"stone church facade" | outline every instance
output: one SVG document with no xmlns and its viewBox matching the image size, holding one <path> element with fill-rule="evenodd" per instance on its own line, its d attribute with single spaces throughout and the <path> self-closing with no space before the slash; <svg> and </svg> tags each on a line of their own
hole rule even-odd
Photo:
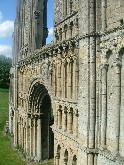
<svg viewBox="0 0 124 165">
<path fill-rule="evenodd" d="M 124 165 L 124 19 L 124 0 L 54 0 L 54 38 L 52 42 L 46 45 L 46 39 L 48 34 L 47 23 L 47 0 L 17 0 L 17 11 L 13 36 L 13 64 L 10 73 L 11 75 L 10 82 L 9 123 L 9 127 L 10 131 L 13 135 L 13 142 L 15 147 L 21 147 L 24 151 L 29 159 L 41 161 L 54 158 L 54 165 Z"/>
</svg>

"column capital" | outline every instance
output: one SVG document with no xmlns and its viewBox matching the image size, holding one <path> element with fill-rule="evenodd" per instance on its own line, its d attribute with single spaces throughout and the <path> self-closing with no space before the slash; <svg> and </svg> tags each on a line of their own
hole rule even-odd
<svg viewBox="0 0 124 165">
<path fill-rule="evenodd" d="M 79 115 L 79 113 L 77 111 L 75 115 L 77 118 Z"/>
<path fill-rule="evenodd" d="M 74 20 L 74 24 L 78 29 L 78 18 L 75 18 Z"/>
<path fill-rule="evenodd" d="M 115 67 L 117 67 L 121 68 L 122 66 L 122 64 L 121 60 L 117 58 L 113 63 L 114 68 Z"/>
<path fill-rule="evenodd" d="M 67 109 L 64 109 L 64 113 L 68 114 L 67 113 Z"/>
<path fill-rule="evenodd" d="M 107 70 L 109 66 L 109 64 L 107 63 L 103 63 L 105 64 L 101 64 L 100 67 L 102 69 L 106 69 Z"/>
<path fill-rule="evenodd" d="M 68 25 L 68 30 L 71 30 L 72 25 L 70 21 Z"/>
<path fill-rule="evenodd" d="M 55 158 L 58 159 L 60 158 L 60 154 L 58 153 L 56 153 Z"/>
<path fill-rule="evenodd" d="M 70 110 L 68 113 L 70 115 L 74 114 L 72 113 L 74 112 Z"/>
<path fill-rule="evenodd" d="M 62 112 L 62 109 L 59 108 L 58 111 L 61 112 Z"/>
</svg>

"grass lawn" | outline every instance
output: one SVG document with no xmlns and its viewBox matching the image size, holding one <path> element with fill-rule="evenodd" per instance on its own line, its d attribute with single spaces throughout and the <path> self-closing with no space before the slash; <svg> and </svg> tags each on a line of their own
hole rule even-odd
<svg viewBox="0 0 124 165">
<path fill-rule="evenodd" d="M 9 137 L 9 136 L 4 135 L 3 132 L 6 121 L 7 119 L 8 121 L 8 95 L 9 97 L 8 90 L 6 89 L 1 89 L 0 87 L 0 165 L 35 165 L 35 163 L 32 162 L 32 163 L 27 162 L 27 163 L 23 161 L 19 155 L 19 153 L 15 150 L 14 149 L 12 146 L 11 141 Z M 43 163 L 40 165 L 53 165 L 53 161 L 51 161 L 47 163 Z M 36 164 L 38 165 L 39 165 L 41 164 Z"/>
<path fill-rule="evenodd" d="M 12 147 L 11 142 L 9 137 L 4 135 L 3 132 L 4 126 L 6 122 L 7 119 L 8 121 L 8 90 L 6 89 L 0 89 L 0 165 L 25 165 L 26 163 L 22 161 L 18 154 Z"/>
</svg>

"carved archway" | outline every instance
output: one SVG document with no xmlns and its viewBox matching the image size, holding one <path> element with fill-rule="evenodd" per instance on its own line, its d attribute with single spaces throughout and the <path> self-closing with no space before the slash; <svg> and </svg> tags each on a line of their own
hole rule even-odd
<svg viewBox="0 0 124 165">
<path fill-rule="evenodd" d="M 40 160 L 50 159 L 54 157 L 54 136 L 51 127 L 52 126 L 54 122 L 53 117 L 51 102 L 51 99 L 47 89 L 46 89 L 44 85 L 39 82 L 38 82 L 34 84 L 30 90 L 29 99 L 29 109 L 28 113 L 29 121 L 31 122 L 29 134 L 30 140 L 30 156 L 36 157 L 35 158 L 35 159 Z"/>
</svg>

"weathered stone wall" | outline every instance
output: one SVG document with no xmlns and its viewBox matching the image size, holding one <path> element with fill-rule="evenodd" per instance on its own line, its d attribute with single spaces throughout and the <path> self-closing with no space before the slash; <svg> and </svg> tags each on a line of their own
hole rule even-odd
<svg viewBox="0 0 124 165">
<path fill-rule="evenodd" d="M 54 40 L 52 44 L 45 46 L 30 53 L 26 47 L 20 46 L 22 49 L 19 53 L 18 64 L 15 56 L 13 60 L 13 68 L 11 74 L 11 87 L 10 104 L 10 130 L 14 135 L 14 145 L 23 147 L 28 157 L 34 160 L 42 160 L 46 158 L 50 158 L 50 141 L 53 144 L 53 139 L 51 132 L 51 127 L 54 134 L 54 159 L 55 165 L 82 165 L 82 163 L 85 165 L 119 165 L 124 164 L 124 136 L 123 117 L 124 119 L 123 105 L 124 57 L 124 42 L 123 35 L 124 31 L 123 20 L 123 12 L 124 5 L 122 0 L 117 1 L 107 0 L 98 1 L 92 0 L 74 0 L 70 1 L 64 0 L 58 1 L 54 1 Z M 20 50 L 17 49 L 18 37 L 18 19 L 16 20 L 14 37 L 15 41 L 14 54 Z M 45 145 L 42 134 L 49 140 L 46 150 L 43 146 Z M 31 44 L 35 47 L 36 42 L 32 37 Z M 35 22 L 32 26 L 38 34 L 38 28 L 34 26 Z M 41 129 L 49 131 L 50 135 L 44 133 Z M 24 39 L 21 34 L 19 42 Z M 32 32 L 29 28 L 30 35 L 32 36 Z M 48 110 L 44 111 L 43 105 Z M 43 121 L 47 124 L 45 128 Z M 44 105 L 48 102 L 48 107 Z M 50 106 L 52 111 L 48 111 Z M 44 119 L 46 114 L 47 120 Z M 46 33 L 42 31 L 44 35 Z M 54 116 L 54 125 L 53 123 Z"/>
<path fill-rule="evenodd" d="M 123 105 L 123 84 L 122 86 L 123 78 L 123 43 L 123 39 L 122 35 L 124 31 L 120 29 L 116 30 L 112 33 L 110 33 L 106 35 L 101 38 L 102 44 L 101 42 L 102 58 L 102 76 L 101 83 L 102 81 L 101 88 L 101 95 L 102 93 L 101 100 L 101 130 L 100 146 L 106 151 L 103 151 L 103 155 L 101 156 L 108 157 L 108 162 L 105 163 L 108 164 L 110 160 L 116 162 L 112 164 L 123 164 L 123 150 L 122 148 L 123 144 L 123 140 L 122 136 L 123 132 L 122 123 L 123 117 L 123 113 L 122 109 Z"/>
<path fill-rule="evenodd" d="M 107 11 L 106 15 L 107 23 L 107 30 L 109 30 L 117 27 L 123 25 L 123 11 L 122 13 L 124 6 L 124 2 L 121 0 L 116 0 L 118 1 L 114 0 L 108 0 L 107 3 Z"/>
</svg>

